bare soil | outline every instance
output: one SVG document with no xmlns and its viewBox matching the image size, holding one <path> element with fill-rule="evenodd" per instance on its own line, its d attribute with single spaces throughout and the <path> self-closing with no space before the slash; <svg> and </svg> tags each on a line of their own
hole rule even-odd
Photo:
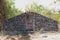
<svg viewBox="0 0 60 40">
<path fill-rule="evenodd" d="M 51 32 L 40 34 L 39 32 L 35 32 L 37 33 L 29 34 L 30 37 L 24 36 L 24 37 L 21 35 L 12 35 L 14 36 L 6 35 L 0 35 L 0 40 L 60 40 L 60 33 L 56 32 Z"/>
</svg>

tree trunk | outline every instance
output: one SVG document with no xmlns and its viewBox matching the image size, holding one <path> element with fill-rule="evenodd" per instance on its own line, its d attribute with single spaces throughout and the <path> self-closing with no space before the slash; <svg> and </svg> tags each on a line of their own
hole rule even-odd
<svg viewBox="0 0 60 40">
<path fill-rule="evenodd" d="M 6 9 L 5 0 L 0 0 L 0 32 L 3 28 L 2 25 L 3 21 L 5 18 L 5 14 L 6 10 L 4 9 Z"/>
</svg>

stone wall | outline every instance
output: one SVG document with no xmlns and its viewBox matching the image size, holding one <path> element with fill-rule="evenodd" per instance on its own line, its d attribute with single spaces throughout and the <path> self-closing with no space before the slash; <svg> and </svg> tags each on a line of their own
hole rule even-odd
<svg viewBox="0 0 60 40">
<path fill-rule="evenodd" d="M 34 12 L 27 12 L 25 13 L 24 13 L 15 17 L 12 18 L 4 21 L 3 24 L 3 31 L 7 31 L 11 32 L 15 31 L 24 33 L 24 34 L 28 32 L 29 31 L 58 31 L 58 28 L 57 23 L 58 25 L 57 21 L 53 20 L 42 15 L 38 14 Z M 28 14 L 28 15 L 27 16 L 27 14 Z"/>
</svg>

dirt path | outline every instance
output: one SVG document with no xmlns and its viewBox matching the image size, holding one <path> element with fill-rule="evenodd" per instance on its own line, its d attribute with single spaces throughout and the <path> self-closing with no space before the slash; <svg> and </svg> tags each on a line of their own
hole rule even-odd
<svg viewBox="0 0 60 40">
<path fill-rule="evenodd" d="M 1 40 L 26 40 L 24 39 L 27 38 L 28 40 L 59 40 L 60 40 L 60 33 L 45 33 L 43 34 L 36 33 L 32 34 L 29 34 L 30 36 L 31 37 L 28 39 L 29 38 L 27 37 L 24 38 L 24 37 L 23 37 L 20 35 L 9 36 L 9 35 L 2 36 L 1 34 L 0 39 Z"/>
<path fill-rule="evenodd" d="M 31 35 L 31 40 L 60 40 L 60 33 L 50 33 L 40 34 L 38 33 L 34 35 Z"/>
</svg>

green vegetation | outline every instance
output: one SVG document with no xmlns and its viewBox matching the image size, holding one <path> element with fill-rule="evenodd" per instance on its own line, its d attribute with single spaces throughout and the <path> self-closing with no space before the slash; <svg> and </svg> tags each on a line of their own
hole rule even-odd
<svg viewBox="0 0 60 40">
<path fill-rule="evenodd" d="M 6 17 L 7 19 L 11 18 L 21 13 L 22 13 L 22 11 L 17 9 L 16 7 L 15 9 L 15 5 L 14 7 L 13 3 L 14 5 L 13 0 L 6 0 L 6 8 L 7 6 Z"/>
<path fill-rule="evenodd" d="M 9 19 L 22 13 L 22 11 L 17 9 L 18 8 L 14 8 L 16 7 L 12 4 L 14 4 L 13 1 L 15 0 L 0 0 L 0 5 L 1 3 L 0 8 L 0 31 L 2 28 L 2 24 L 3 20 L 8 19 Z"/>
<path fill-rule="evenodd" d="M 14 0 L 2 0 L 0 1 L 1 5 L 0 6 L 1 11 L 0 11 L 0 16 L 1 17 L 0 20 L 9 19 L 20 14 L 23 13 L 21 10 L 19 10 L 14 6 L 14 2 L 13 2 Z M 58 25 L 60 30 L 60 10 L 56 12 L 52 12 L 52 10 L 49 9 L 45 9 L 42 5 L 38 5 L 34 3 L 29 6 L 28 8 L 26 8 L 26 11 L 33 11 L 45 16 L 55 20 L 58 21 Z M 54 2 L 55 4 L 56 2 Z M 3 8 L 2 8 L 3 7 Z M 54 11 L 54 10 L 53 11 Z"/>
<path fill-rule="evenodd" d="M 0 13 L 1 13 L 1 15 L 4 15 L 6 19 L 12 18 L 13 17 L 17 15 L 22 13 L 22 11 L 17 9 L 18 8 L 15 8 L 13 1 L 15 0 L 2 0 L 1 3 L 2 4 L 4 4 L 5 5 L 3 10 L 2 9 L 0 10 L 2 10 Z M 3 11 L 4 12 L 2 13 L 2 12 Z M 3 7 L 3 6 L 2 5 L 2 7 Z M 5 9 L 5 10 L 4 11 L 4 9 Z"/>
<path fill-rule="evenodd" d="M 33 3 L 34 4 L 32 4 L 25 10 L 28 11 L 33 11 L 38 13 L 42 15 L 50 18 L 54 20 L 58 21 L 58 26 L 60 31 L 60 9 L 59 11 L 55 11 L 54 13 L 54 9 L 52 13 L 52 10 L 48 9 L 43 9 L 43 6 L 42 5 L 38 5 Z"/>
</svg>

